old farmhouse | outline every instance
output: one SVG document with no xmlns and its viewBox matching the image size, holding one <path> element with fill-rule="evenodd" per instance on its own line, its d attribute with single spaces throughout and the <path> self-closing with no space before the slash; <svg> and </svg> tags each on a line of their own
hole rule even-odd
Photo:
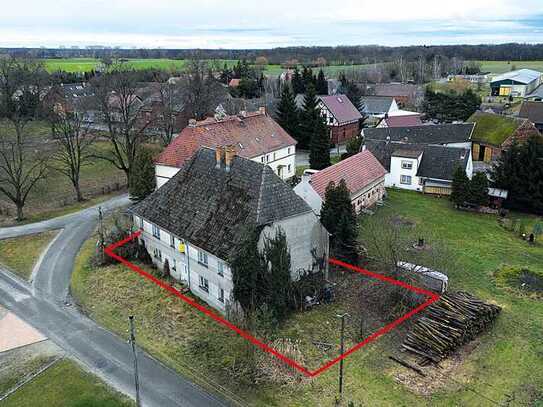
<svg viewBox="0 0 543 407">
<path fill-rule="evenodd" d="M 318 96 L 318 105 L 329 129 L 331 142 L 335 144 L 345 142 L 359 135 L 359 123 L 362 118 L 362 116 L 358 110 L 345 95 L 339 94 L 331 96 Z"/>
<path fill-rule="evenodd" d="M 479 161 L 490 162 L 498 159 L 504 150 L 510 146 L 513 141 L 522 142 L 526 141 L 531 136 L 541 135 L 534 124 L 527 119 L 521 118 L 517 118 L 489 113 L 475 112 L 467 121 L 475 124 L 472 138 L 473 144 L 473 161 Z"/>
<path fill-rule="evenodd" d="M 377 201 L 381 200 L 385 194 L 385 177 L 386 171 L 380 163 L 373 155 L 370 151 L 366 150 L 360 152 L 329 167 L 320 171 L 306 170 L 302 176 L 302 180 L 293 190 L 306 201 L 316 214 L 320 214 L 323 202 L 324 202 L 326 189 L 330 182 L 334 182 L 336 185 L 343 179 L 351 194 L 351 202 L 357 213 L 363 209 L 374 205 Z"/>
<path fill-rule="evenodd" d="M 191 120 L 189 124 L 157 158 L 155 162 L 155 169 L 157 185 L 159 188 L 175 175 L 200 147 L 208 147 L 212 148 L 232 145 L 238 155 L 269 166 L 281 179 L 287 179 L 295 175 L 295 157 L 296 141 L 261 108 L 258 112 L 242 112 L 238 115 L 226 116 L 217 115 L 202 121 Z"/>
<path fill-rule="evenodd" d="M 256 228 L 260 235 L 260 248 L 266 236 L 273 237 L 280 227 L 285 233 L 291 256 L 292 278 L 297 279 L 301 270 L 312 271 L 320 264 L 327 264 L 328 250 L 328 233 L 308 205 L 267 165 L 236 155 L 234 148 L 219 148 L 215 150 L 203 147 L 199 149 L 171 179 L 144 200 L 131 209 L 134 223 L 142 232 L 140 240 L 146 247 L 156 265 L 162 269 L 168 260 L 171 275 L 176 279 L 185 283 L 195 295 L 222 312 L 226 311 L 231 300 L 233 285 L 229 261 L 250 229 Z"/>
</svg>

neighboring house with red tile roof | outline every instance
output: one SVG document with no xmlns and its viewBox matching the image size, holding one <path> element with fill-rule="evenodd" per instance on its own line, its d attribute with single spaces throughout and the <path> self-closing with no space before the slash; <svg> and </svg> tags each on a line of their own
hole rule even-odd
<svg viewBox="0 0 543 407">
<path fill-rule="evenodd" d="M 387 172 L 374 155 L 368 150 L 364 150 L 321 171 L 307 170 L 305 171 L 301 181 L 293 190 L 306 201 L 316 214 L 320 214 L 321 208 L 325 198 L 326 187 L 332 182 L 337 185 L 343 178 L 351 194 L 351 201 L 357 213 L 362 209 L 373 205 L 378 201 L 382 199 L 385 193 L 385 176 Z"/>
<path fill-rule="evenodd" d="M 330 133 L 331 142 L 335 144 L 345 142 L 359 135 L 360 130 L 359 125 L 362 116 L 358 110 L 348 98 L 347 96 L 340 94 L 328 96 L 318 96 L 318 105 L 329 129 Z"/>
<path fill-rule="evenodd" d="M 387 116 L 381 120 L 381 122 L 376 126 L 379 128 L 404 127 L 410 127 L 423 125 L 422 120 L 421 122 L 420 114 L 412 114 L 414 115 L 396 116 Z"/>
<path fill-rule="evenodd" d="M 191 120 L 189 124 L 155 160 L 155 170 L 157 181 L 157 186 L 160 187 L 176 174 L 200 147 L 218 148 L 231 145 L 235 150 L 237 155 L 258 162 L 266 164 L 272 168 L 274 172 L 283 179 L 291 178 L 295 173 L 295 153 L 296 141 L 261 108 L 256 112 L 242 112 L 238 115 L 209 118 L 198 122 Z"/>
</svg>

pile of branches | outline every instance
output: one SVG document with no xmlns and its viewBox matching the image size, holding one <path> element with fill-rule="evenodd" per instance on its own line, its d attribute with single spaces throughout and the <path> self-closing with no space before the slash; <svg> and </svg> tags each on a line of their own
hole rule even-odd
<svg viewBox="0 0 543 407">
<path fill-rule="evenodd" d="M 259 357 L 257 361 L 257 372 L 256 383 L 275 383 L 283 386 L 296 385 L 308 380 L 302 373 L 280 360 L 265 352 L 259 352 Z M 272 348 L 303 366 L 305 363 L 305 359 L 303 353 L 300 348 L 300 342 L 286 338 L 277 338 L 271 345 Z"/>
<path fill-rule="evenodd" d="M 461 346 L 470 341 L 490 326 L 502 309 L 495 305 L 486 303 L 465 292 L 454 292 L 445 294 L 439 300 L 428 307 L 423 314 L 414 324 L 404 340 L 402 348 L 421 357 L 421 364 L 438 363 Z"/>
</svg>

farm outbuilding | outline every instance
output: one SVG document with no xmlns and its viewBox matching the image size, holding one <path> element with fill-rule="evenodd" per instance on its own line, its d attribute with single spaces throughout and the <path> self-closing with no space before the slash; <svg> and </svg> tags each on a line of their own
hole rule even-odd
<svg viewBox="0 0 543 407">
<path fill-rule="evenodd" d="M 521 69 L 515 71 L 507 72 L 492 79 L 490 83 L 492 96 L 501 96 L 524 97 L 536 89 L 542 82 L 542 78 L 543 74 L 541 72 L 529 69 Z"/>
</svg>

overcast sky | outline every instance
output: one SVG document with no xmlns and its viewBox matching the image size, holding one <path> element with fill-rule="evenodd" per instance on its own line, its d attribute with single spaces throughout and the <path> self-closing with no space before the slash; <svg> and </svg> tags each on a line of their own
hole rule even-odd
<svg viewBox="0 0 543 407">
<path fill-rule="evenodd" d="M 354 45 L 375 44 L 388 45 L 529 42 L 543 42 L 543 0 L 391 0 L 387 1 L 365 0 L 322 1 L 318 0 L 235 0 L 231 1 L 203 0 L 0 0 L 0 46 L 8 47 L 71 46 L 101 45 L 126 47 L 201 48 L 265 48 L 296 45 Z"/>
</svg>

